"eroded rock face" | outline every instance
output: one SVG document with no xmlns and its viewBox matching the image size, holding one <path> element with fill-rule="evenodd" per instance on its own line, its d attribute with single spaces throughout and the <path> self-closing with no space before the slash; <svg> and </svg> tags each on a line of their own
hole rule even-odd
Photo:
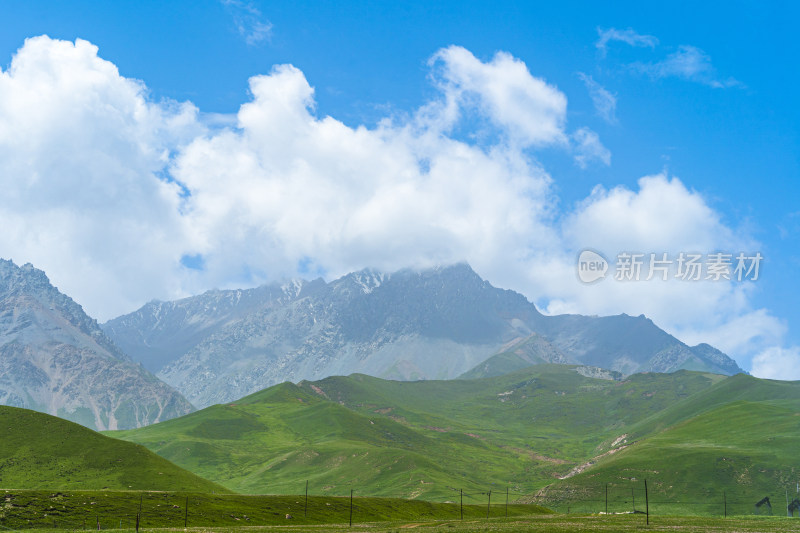
<svg viewBox="0 0 800 533">
<path fill-rule="evenodd" d="M 99 430 L 132 428 L 183 415 L 193 410 L 191 404 L 176 391 L 129 358 L 103 333 L 96 321 L 89 317 L 78 304 L 51 285 L 45 273 L 28 264 L 18 267 L 12 261 L 0 260 L 0 403 L 37 410 L 65 418 Z"/>
</svg>

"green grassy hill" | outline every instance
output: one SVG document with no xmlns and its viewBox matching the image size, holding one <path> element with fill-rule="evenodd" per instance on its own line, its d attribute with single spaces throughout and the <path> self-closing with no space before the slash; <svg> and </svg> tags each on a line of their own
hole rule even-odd
<svg viewBox="0 0 800 533">
<path fill-rule="evenodd" d="M 228 492 L 224 488 L 176 466 L 142 446 L 110 438 L 74 423 L 34 411 L 0 405 L 0 489 L 38 489 L 57 490 L 80 489 L 147 490 L 183 490 L 203 492 L 219 491 Z"/>
<path fill-rule="evenodd" d="M 643 480 L 648 479 L 651 498 L 659 512 L 693 514 L 748 514 L 756 512 L 755 503 L 769 496 L 775 514 L 786 516 L 786 502 L 797 497 L 797 486 L 800 476 L 800 382 L 782 382 L 759 379 L 738 374 L 673 406 L 632 428 L 632 438 L 639 441 L 615 454 L 600 458 L 595 465 L 572 477 L 552 484 L 533 500 L 580 509 L 579 501 L 594 500 L 583 510 L 602 508 L 605 504 L 604 492 L 606 484 L 610 485 L 612 505 L 630 508 L 634 497 L 644 503 Z"/>
<path fill-rule="evenodd" d="M 527 368 L 533 365 L 551 363 L 566 364 L 570 361 L 568 357 L 540 335 L 534 334 L 506 346 L 498 353 L 479 364 L 472 369 L 462 374 L 458 379 L 474 379 L 499 376 Z"/>
<path fill-rule="evenodd" d="M 511 374 L 478 380 L 396 382 L 360 375 L 328 378 L 320 381 L 278 385 L 229 404 L 213 406 L 187 416 L 148 427 L 110 434 L 144 445 L 178 465 L 239 492 L 276 494 L 300 492 L 308 479 L 314 493 L 342 496 L 354 487 L 363 495 L 447 500 L 454 498 L 460 488 L 471 494 L 510 487 L 512 498 L 539 489 L 591 458 L 624 445 L 633 428 L 687 398 L 714 387 L 723 377 L 682 371 L 674 374 L 640 374 L 618 381 L 588 378 L 563 365 L 537 365 Z"/>
<path fill-rule="evenodd" d="M 776 516 L 785 513 L 785 501 L 800 476 L 800 384 L 757 379 L 746 375 L 728 377 L 685 371 L 668 374 L 637 374 L 620 381 L 585 377 L 575 367 L 541 364 L 504 375 L 472 380 L 398 382 L 358 375 L 274 386 L 229 404 L 216 405 L 187 416 L 140 429 L 109 433 L 148 448 L 110 438 L 72 423 L 32 411 L 0 406 L 0 487 L 57 490 L 163 490 L 199 493 L 234 491 L 252 494 L 302 494 L 307 479 L 311 495 L 322 497 L 347 496 L 352 488 L 362 497 L 400 497 L 455 502 L 463 488 L 466 504 L 481 504 L 490 490 L 503 500 L 508 487 L 511 500 L 534 501 L 562 511 L 604 511 L 607 488 L 610 512 L 641 510 L 644 500 L 643 481 L 649 481 L 651 509 L 660 514 L 750 514 L 759 499 L 769 495 Z"/>
<path fill-rule="evenodd" d="M 699 392 L 686 401 L 676 403 L 642 421 L 633 431 L 636 437 L 644 436 L 658 432 L 697 415 L 737 401 L 759 402 L 764 401 L 785 401 L 792 402 L 800 400 L 800 382 L 790 382 L 761 379 L 744 374 L 738 374 L 730 377 L 716 376 L 715 386 Z"/>
</svg>

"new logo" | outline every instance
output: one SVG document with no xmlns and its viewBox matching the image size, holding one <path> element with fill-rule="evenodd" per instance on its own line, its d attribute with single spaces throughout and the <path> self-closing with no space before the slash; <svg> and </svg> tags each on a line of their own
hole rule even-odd
<svg viewBox="0 0 800 533">
<path fill-rule="evenodd" d="M 577 270 L 578 276 L 581 281 L 585 283 L 592 283 L 601 279 L 605 278 L 607 272 L 609 267 L 608 261 L 600 254 L 590 249 L 585 249 L 578 255 Z"/>
</svg>

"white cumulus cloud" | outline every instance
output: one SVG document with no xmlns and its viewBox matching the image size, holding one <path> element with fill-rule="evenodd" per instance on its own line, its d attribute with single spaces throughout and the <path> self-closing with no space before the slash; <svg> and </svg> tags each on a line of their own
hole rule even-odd
<svg viewBox="0 0 800 533">
<path fill-rule="evenodd" d="M 97 57 L 97 47 L 82 39 L 72 43 L 39 37 L 27 40 L 6 71 L 0 73 L 0 184 L 4 193 L 0 201 L 0 218 L 3 222 L 0 245 L 3 256 L 45 268 L 55 283 L 89 305 L 91 311 L 103 317 L 140 302 L 143 293 L 172 294 L 169 288 L 181 285 L 171 274 L 180 257 L 180 247 L 174 246 L 184 238 L 185 222 L 179 214 L 180 189 L 162 176 L 170 153 L 203 132 L 196 120 L 197 111 L 191 104 L 151 103 L 143 83 L 121 77 L 114 65 Z"/>
<path fill-rule="evenodd" d="M 800 380 L 800 347 L 793 346 L 789 348 L 771 347 L 761 352 L 753 359 L 752 374 L 757 377 L 782 380 Z"/>
<path fill-rule="evenodd" d="M 467 259 L 477 265 L 487 266 L 537 232 L 545 239 L 552 232 L 542 220 L 547 215 L 550 177 L 529 158 L 502 143 L 487 150 L 447 137 L 437 128 L 446 118 L 432 116 L 434 105 L 403 125 L 387 122 L 373 130 L 349 127 L 331 117 L 318 118 L 314 113 L 313 90 L 299 69 L 280 65 L 268 75 L 251 78 L 252 102 L 243 105 L 238 115 L 238 127 L 195 140 L 176 158 L 171 174 L 192 192 L 184 207 L 200 254 L 206 258 L 206 276 L 222 284 L 241 263 L 264 278 L 293 275 L 308 258 L 332 276 L 369 265 L 387 269 L 432 265 Z M 459 104 L 459 111 L 467 105 L 493 106 L 481 98 Z M 445 116 L 450 113 L 445 101 L 438 111 Z"/>
<path fill-rule="evenodd" d="M 750 356 L 763 348 L 780 342 L 786 330 L 780 321 L 765 310 L 755 310 L 750 303 L 758 281 L 733 282 L 708 280 L 694 281 L 676 279 L 677 259 L 681 252 L 707 255 L 716 251 L 753 253 L 758 245 L 747 236 L 727 226 L 702 195 L 687 188 L 680 179 L 661 174 L 640 178 L 637 190 L 621 186 L 609 190 L 599 187 L 567 216 L 562 225 L 563 264 L 559 276 L 551 275 L 548 279 L 551 297 L 546 308 L 551 313 L 588 313 L 602 315 L 623 312 L 636 315 L 644 314 L 685 342 L 692 344 L 707 342 L 737 357 L 745 367 Z M 592 285 L 584 285 L 575 279 L 575 263 L 578 252 L 586 247 L 601 252 L 613 264 L 607 279 Z M 639 281 L 616 281 L 613 265 L 618 255 L 625 252 L 644 254 Z M 648 282 L 650 254 L 661 260 L 664 253 L 671 262 L 667 282 L 656 272 Z"/>
<path fill-rule="evenodd" d="M 485 62 L 455 45 L 438 51 L 430 60 L 431 79 L 438 92 L 428 103 L 404 116 L 388 116 L 375 127 L 351 126 L 317 112 L 313 86 L 299 69 L 285 64 L 250 79 L 251 98 L 234 117 L 205 116 L 191 104 L 152 100 L 143 82 L 126 78 L 87 41 L 67 42 L 40 37 L 27 40 L 0 76 L 0 218 L 0 256 L 42 267 L 59 287 L 102 320 L 130 311 L 151 298 L 173 298 L 215 287 L 242 287 L 289 277 L 322 275 L 329 278 L 368 266 L 389 270 L 466 261 L 496 285 L 519 290 L 550 312 L 647 314 L 658 324 L 693 342 L 714 340 L 745 362 L 750 355 L 781 343 L 781 324 L 765 310 L 755 310 L 750 302 L 755 283 L 621 282 L 606 280 L 588 287 L 578 281 L 575 270 L 577 253 L 588 246 L 610 256 L 618 252 L 751 251 L 756 245 L 730 228 L 700 194 L 664 173 L 640 179 L 638 188 L 597 188 L 577 206 L 561 206 L 556 182 L 536 158 L 536 149 L 558 149 L 584 166 L 593 160 L 608 165 L 611 157 L 596 133 L 582 126 L 567 128 L 567 97 L 554 86 L 530 73 L 523 61 L 501 52 Z"/>
<path fill-rule="evenodd" d="M 456 45 L 441 50 L 432 57 L 429 63 L 433 69 L 434 79 L 445 95 L 444 110 L 440 115 L 448 120 L 448 126 L 452 126 L 466 108 L 476 108 L 490 121 L 501 128 L 511 141 L 525 146 L 559 143 L 566 143 L 567 139 L 563 131 L 566 120 L 567 99 L 560 91 L 543 80 L 532 76 L 523 62 L 504 52 L 498 52 L 490 62 L 483 63 L 467 50 Z"/>
</svg>

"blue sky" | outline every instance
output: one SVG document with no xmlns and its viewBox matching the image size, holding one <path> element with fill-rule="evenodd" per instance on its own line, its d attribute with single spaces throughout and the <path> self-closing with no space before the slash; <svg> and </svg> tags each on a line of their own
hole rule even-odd
<svg viewBox="0 0 800 533">
<path fill-rule="evenodd" d="M 300 275 L 336 276 L 368 265 L 388 270 L 465 259 L 495 285 L 516 289 L 550 312 L 645 314 L 687 342 L 710 342 L 733 354 L 742 366 L 764 376 L 800 378 L 800 314 L 795 304 L 800 238 L 797 40 L 790 38 L 799 10 L 790 2 L 671 3 L 643 8 L 640 3 L 314 2 L 205 1 L 201 2 L 51 2 L 7 0 L 0 4 L 0 66 L 4 74 L 6 109 L 0 103 L 0 157 L 7 169 L 4 186 L 9 192 L 0 207 L 11 229 L 0 241 L 0 256 L 37 265 L 97 318 L 108 319 L 152 299 L 178 297 L 214 287 L 244 286 Z M 582 248 L 596 249 L 612 259 L 619 252 L 762 252 L 760 279 L 750 283 L 604 282 L 586 287 L 575 280 L 574 259 Z M 43 34 L 50 38 L 27 47 L 26 40 Z M 97 48 L 77 47 L 77 38 Z"/>
</svg>

